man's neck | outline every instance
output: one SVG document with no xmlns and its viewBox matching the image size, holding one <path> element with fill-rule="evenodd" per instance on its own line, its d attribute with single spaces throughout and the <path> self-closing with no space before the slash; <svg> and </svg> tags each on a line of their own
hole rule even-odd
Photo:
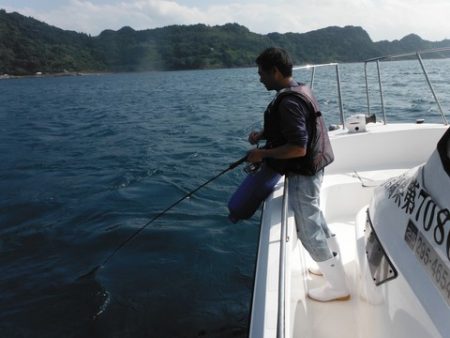
<svg viewBox="0 0 450 338">
<path fill-rule="evenodd" d="M 294 81 L 293 77 L 285 77 L 287 78 L 283 78 L 282 81 L 279 82 L 279 88 L 278 86 L 277 91 L 279 91 L 286 88 L 289 88 L 296 85 L 297 83 Z"/>
</svg>

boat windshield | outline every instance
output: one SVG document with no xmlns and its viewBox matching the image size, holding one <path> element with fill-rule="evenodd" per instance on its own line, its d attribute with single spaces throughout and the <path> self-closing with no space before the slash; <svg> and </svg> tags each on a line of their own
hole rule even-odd
<svg viewBox="0 0 450 338">
<path fill-rule="evenodd" d="M 367 213 L 367 217 L 365 233 L 365 239 L 367 260 L 369 265 L 370 272 L 374 282 L 377 286 L 383 283 L 393 279 L 397 277 L 397 272 L 386 254 L 373 228 L 370 220 L 369 213 Z"/>
</svg>

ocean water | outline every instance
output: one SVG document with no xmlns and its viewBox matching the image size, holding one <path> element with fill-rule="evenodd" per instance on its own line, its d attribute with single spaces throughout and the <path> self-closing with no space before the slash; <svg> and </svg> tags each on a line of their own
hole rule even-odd
<svg viewBox="0 0 450 338">
<path fill-rule="evenodd" d="M 250 147 L 246 141 L 249 131 L 262 127 L 262 112 L 273 95 L 261 85 L 255 68 L 240 69 L 92 75 L 73 77 L 22 78 L 0 81 L 0 337 L 153 337 L 157 338 L 200 337 L 246 337 L 248 332 L 255 264 L 259 232 L 259 213 L 249 220 L 232 225 L 227 218 L 227 200 L 245 176 L 242 166 L 224 174 L 153 222 L 92 275 L 79 278 L 100 264 L 126 239 L 164 209 L 242 157 Z M 438 111 L 417 61 L 381 63 L 387 121 L 412 121 L 422 117 L 427 122 L 441 122 Z M 340 70 L 345 115 L 367 111 L 363 66 L 356 64 L 342 64 Z M 316 71 L 314 86 L 328 124 L 339 123 L 335 68 L 321 68 Z M 450 60 L 426 60 L 425 64 L 445 112 L 449 114 Z M 376 70 L 371 68 L 370 75 L 372 112 L 381 118 Z M 311 75 L 306 69 L 294 72 L 296 80 L 308 82 Z"/>
</svg>

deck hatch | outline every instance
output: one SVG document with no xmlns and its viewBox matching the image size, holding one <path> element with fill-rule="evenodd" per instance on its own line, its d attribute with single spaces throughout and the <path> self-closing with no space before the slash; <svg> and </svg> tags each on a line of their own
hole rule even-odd
<svg viewBox="0 0 450 338">
<path fill-rule="evenodd" d="M 367 213 L 367 217 L 365 229 L 365 236 L 366 254 L 368 263 L 372 278 L 376 286 L 378 286 L 384 283 L 397 277 L 398 274 L 382 246 L 372 226 L 370 218 L 369 213 Z"/>
</svg>

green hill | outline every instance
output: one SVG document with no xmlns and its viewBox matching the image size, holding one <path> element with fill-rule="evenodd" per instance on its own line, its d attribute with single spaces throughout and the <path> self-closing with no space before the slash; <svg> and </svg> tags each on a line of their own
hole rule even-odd
<svg viewBox="0 0 450 338">
<path fill-rule="evenodd" d="M 95 53 L 93 46 L 93 39 L 86 35 L 53 27 L 32 18 L 25 17 L 17 13 L 9 14 L 0 9 L 0 74 L 6 73 L 11 74 L 33 74 L 39 71 L 47 73 L 82 70 L 89 71 L 106 70 L 104 64 Z"/>
<path fill-rule="evenodd" d="M 450 46 L 450 40 L 435 42 L 422 40 L 419 36 L 411 34 L 400 40 L 373 42 L 367 33 L 360 27 L 330 27 L 306 33 L 272 33 L 264 35 L 251 32 L 245 27 L 235 23 L 220 26 L 192 25 L 176 25 L 160 28 L 136 31 L 129 27 L 124 27 L 118 31 L 106 30 L 96 37 L 57 28 L 29 17 L 0 10 L 0 74 L 26 75 L 38 72 L 47 73 L 77 72 L 169 70 L 219 68 L 254 66 L 254 59 L 265 47 L 278 46 L 285 48 L 291 52 L 297 64 L 333 62 L 354 62 L 382 55 L 408 52 L 426 48 Z"/>
</svg>

